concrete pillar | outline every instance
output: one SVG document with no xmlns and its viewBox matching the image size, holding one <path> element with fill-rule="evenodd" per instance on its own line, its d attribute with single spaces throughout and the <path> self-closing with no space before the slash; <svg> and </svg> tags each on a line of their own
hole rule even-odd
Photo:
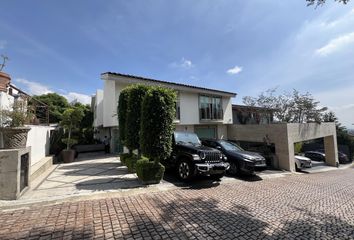
<svg viewBox="0 0 354 240">
<path fill-rule="evenodd" d="M 332 135 L 330 136 L 324 137 L 324 144 L 326 160 L 326 164 L 330 166 L 337 166 L 338 160 L 338 155 L 337 142 L 336 135 Z"/>
<path fill-rule="evenodd" d="M 295 171 L 295 166 L 294 153 L 295 155 L 294 148 L 294 143 L 290 141 L 284 141 L 280 142 L 276 142 L 275 144 L 276 154 L 278 158 L 279 164 L 279 168 L 282 169 L 293 172 Z"/>
</svg>

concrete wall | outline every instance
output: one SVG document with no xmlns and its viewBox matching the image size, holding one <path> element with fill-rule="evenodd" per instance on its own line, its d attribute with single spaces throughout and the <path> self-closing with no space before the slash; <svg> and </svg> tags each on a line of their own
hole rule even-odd
<svg viewBox="0 0 354 240">
<path fill-rule="evenodd" d="M 336 136 L 336 129 L 334 123 L 324 123 L 318 124 L 314 123 L 298 124 L 292 124 L 283 123 L 279 124 L 248 125 L 228 125 L 228 138 L 233 140 L 254 142 L 275 143 L 276 155 L 278 159 L 280 168 L 291 171 L 295 171 L 294 160 L 294 143 L 319 138 L 324 138 L 325 142 L 326 162 L 328 165 L 335 166 L 338 164 L 338 154 Z"/>
<path fill-rule="evenodd" d="M 50 131 L 54 129 L 54 127 L 46 126 L 28 125 L 32 128 L 31 129 L 28 134 L 27 142 L 26 146 L 30 146 L 31 148 L 31 166 L 35 165 L 38 162 L 45 157 L 49 155 L 50 135 Z"/>
</svg>

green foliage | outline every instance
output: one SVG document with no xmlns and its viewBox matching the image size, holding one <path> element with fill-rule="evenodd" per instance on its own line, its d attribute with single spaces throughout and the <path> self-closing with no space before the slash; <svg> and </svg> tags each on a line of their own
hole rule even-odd
<svg viewBox="0 0 354 240">
<path fill-rule="evenodd" d="M 136 171 L 136 164 L 139 159 L 139 157 L 135 154 L 129 154 L 125 159 L 124 161 L 126 166 L 127 166 L 129 172 L 131 173 L 135 173 Z"/>
<path fill-rule="evenodd" d="M 27 101 L 22 99 L 18 99 L 20 100 L 15 100 L 10 109 L 4 109 L 0 111 L 0 117 L 1 125 L 4 127 L 22 127 L 30 122 L 32 115 L 28 110 L 27 103 Z"/>
<path fill-rule="evenodd" d="M 337 143 L 341 145 L 347 145 L 349 149 L 350 153 L 351 156 L 348 157 L 353 157 L 354 153 L 354 138 L 351 137 L 348 133 L 347 129 L 339 123 L 338 118 L 336 117 L 334 112 L 330 111 L 326 113 L 325 112 L 323 119 L 324 122 L 334 122 L 336 126 L 337 139 Z"/>
<path fill-rule="evenodd" d="M 125 143 L 126 123 L 127 109 L 129 94 L 129 88 L 126 88 L 122 90 L 119 96 L 118 107 L 117 111 L 118 115 L 119 127 L 119 135 L 120 141 L 121 143 Z"/>
<path fill-rule="evenodd" d="M 40 95 L 32 97 L 34 98 L 34 99 L 44 103 L 44 104 L 48 105 L 49 111 L 49 123 L 58 123 L 62 120 L 62 116 L 65 110 L 70 107 L 70 106 L 66 98 L 56 93 L 49 93 L 47 94 Z"/>
<path fill-rule="evenodd" d="M 152 160 L 157 162 L 170 156 L 172 149 L 172 136 L 174 128 L 173 122 L 175 115 L 175 108 L 176 94 L 174 90 L 161 87 L 151 87 L 144 98 L 142 106 L 141 117 L 140 143 L 143 154 Z"/>
<path fill-rule="evenodd" d="M 78 102 L 71 106 L 75 107 L 73 108 L 78 108 L 82 110 L 83 114 L 84 114 L 82 119 L 80 122 L 78 129 L 72 133 L 78 139 L 78 143 L 81 144 L 90 144 L 94 143 L 93 121 L 93 113 L 90 105 L 85 105 Z"/>
<path fill-rule="evenodd" d="M 126 159 L 132 156 L 132 154 L 128 153 L 122 153 L 124 154 L 120 154 L 120 160 L 122 164 L 122 165 L 126 165 Z"/>
<path fill-rule="evenodd" d="M 149 161 L 148 159 L 144 158 L 143 159 L 139 159 L 136 164 L 136 172 L 138 177 L 144 182 L 149 184 L 152 183 L 159 183 L 163 177 L 165 169 L 165 167 L 160 163 Z"/>
<path fill-rule="evenodd" d="M 303 142 L 298 142 L 294 144 L 294 148 L 295 154 L 297 154 L 301 153 L 303 145 Z"/>
<path fill-rule="evenodd" d="M 297 123 L 317 122 L 321 122 L 324 112 L 328 109 L 325 107 L 320 107 L 320 102 L 315 100 L 313 96 L 309 93 L 301 93 L 295 89 L 291 92 L 286 92 L 282 94 L 277 94 L 275 89 L 270 89 L 264 92 L 263 92 L 257 97 L 253 97 L 247 96 L 243 98 L 243 102 L 245 105 L 254 106 L 270 109 L 273 109 L 274 116 L 276 120 L 280 122 Z"/>
<path fill-rule="evenodd" d="M 125 138 L 125 144 L 128 149 L 132 150 L 137 149 L 140 151 L 140 135 L 139 135 L 141 123 L 141 114 L 142 116 L 141 109 L 143 100 L 149 88 L 145 85 L 137 84 L 129 87 L 129 95 L 127 105 L 126 121 Z"/>
<path fill-rule="evenodd" d="M 65 142 L 67 146 L 67 150 L 68 149 L 74 144 L 75 144 L 75 139 L 74 142 L 71 136 L 73 128 L 74 129 L 78 127 L 81 122 L 81 121 L 84 116 L 83 110 L 81 108 L 77 107 L 72 107 L 65 110 L 62 116 L 62 120 L 60 123 L 60 124 L 64 129 L 64 130 L 68 131 L 68 137 L 63 139 L 63 142 Z"/>
</svg>

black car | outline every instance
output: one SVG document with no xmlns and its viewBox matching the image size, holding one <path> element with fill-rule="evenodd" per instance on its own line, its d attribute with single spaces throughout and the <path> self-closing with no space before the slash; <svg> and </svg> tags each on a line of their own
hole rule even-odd
<svg viewBox="0 0 354 240">
<path fill-rule="evenodd" d="M 195 133 L 185 132 L 174 132 L 173 137 L 173 150 L 170 158 L 167 159 L 162 162 L 166 167 L 173 168 L 176 170 L 177 174 L 180 179 L 185 181 L 190 179 L 197 175 L 207 175 L 212 177 L 215 179 L 219 179 L 224 176 L 230 165 L 229 164 L 225 155 L 221 152 L 219 150 L 208 147 L 202 145 L 198 137 Z"/>
<path fill-rule="evenodd" d="M 325 155 L 324 152 L 318 151 L 306 151 L 305 153 L 305 157 L 309 158 L 314 161 L 323 161 L 324 163 L 325 159 Z"/>
<path fill-rule="evenodd" d="M 218 149 L 223 152 L 226 156 L 230 164 L 229 172 L 232 174 L 244 173 L 245 174 L 253 174 L 256 169 L 262 169 L 266 167 L 266 161 L 264 157 L 257 153 L 243 150 L 241 147 L 234 143 L 229 141 L 223 140 L 206 139 L 202 141 L 203 145 L 211 147 Z"/>
<path fill-rule="evenodd" d="M 344 153 L 340 151 L 338 151 L 338 160 L 340 164 L 344 164 L 352 162 L 351 161 L 348 156 Z M 325 151 L 324 149 L 320 149 L 316 151 L 323 153 L 325 157 Z"/>
</svg>

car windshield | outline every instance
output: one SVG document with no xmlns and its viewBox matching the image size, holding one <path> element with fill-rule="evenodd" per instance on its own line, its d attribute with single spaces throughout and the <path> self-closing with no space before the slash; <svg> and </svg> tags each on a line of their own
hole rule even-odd
<svg viewBox="0 0 354 240">
<path fill-rule="evenodd" d="M 219 141 L 220 144 L 225 150 L 230 151 L 244 151 L 241 147 L 234 143 L 233 143 L 226 141 Z"/>
<path fill-rule="evenodd" d="M 187 143 L 195 145 L 201 145 L 200 141 L 197 135 L 193 133 L 183 132 L 177 132 L 174 134 L 176 143 L 182 143 L 186 144 Z"/>
</svg>

